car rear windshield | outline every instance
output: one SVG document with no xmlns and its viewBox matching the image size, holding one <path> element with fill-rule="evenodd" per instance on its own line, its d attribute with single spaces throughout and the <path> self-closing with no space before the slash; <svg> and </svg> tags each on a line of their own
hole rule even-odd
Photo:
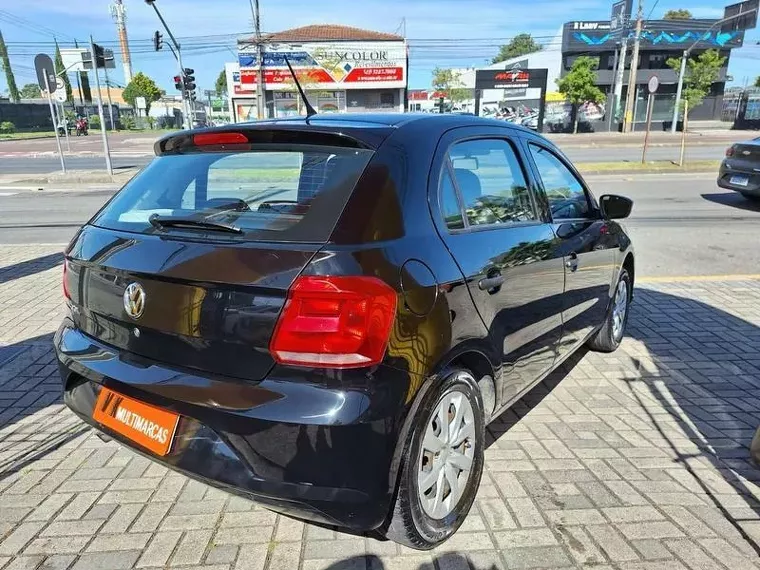
<svg viewBox="0 0 760 570">
<path fill-rule="evenodd" d="M 323 242 L 327 240 L 356 183 L 374 153 L 370 150 L 308 145 L 258 145 L 246 152 L 197 152 L 157 157 L 119 192 L 91 222 L 95 226 L 132 232 L 181 235 L 200 234 L 217 237 L 277 241 Z M 241 231 L 236 236 L 229 233 L 219 234 L 208 227 L 213 224 L 233 226 Z M 158 224 L 155 220 L 189 220 L 197 224 Z"/>
</svg>

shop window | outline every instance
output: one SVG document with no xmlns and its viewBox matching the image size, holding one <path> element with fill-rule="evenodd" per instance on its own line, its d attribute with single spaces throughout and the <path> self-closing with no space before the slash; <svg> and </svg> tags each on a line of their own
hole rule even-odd
<svg viewBox="0 0 760 570">
<path fill-rule="evenodd" d="M 386 108 L 389 107 L 393 107 L 395 98 L 393 92 L 384 92 L 380 94 L 380 107 Z"/>
</svg>

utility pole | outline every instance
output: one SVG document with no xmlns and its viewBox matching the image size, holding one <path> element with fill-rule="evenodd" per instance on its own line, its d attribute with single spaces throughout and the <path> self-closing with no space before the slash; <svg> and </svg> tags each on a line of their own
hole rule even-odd
<svg viewBox="0 0 760 570">
<path fill-rule="evenodd" d="M 173 49 L 170 44 L 170 48 L 176 59 L 180 70 L 180 74 L 183 79 L 182 84 L 182 95 L 184 115 L 184 122 L 187 129 L 192 129 L 192 119 L 190 115 L 184 83 L 185 68 L 182 62 L 180 45 L 176 40 L 155 4 L 155 0 L 145 0 L 146 3 L 152 6 L 165 30 L 170 38 L 173 45 Z"/>
<path fill-rule="evenodd" d="M 250 0 L 250 4 L 252 12 L 255 34 L 258 64 L 257 75 L 257 110 L 258 118 L 262 119 L 266 118 L 265 86 L 264 85 L 264 51 L 263 44 L 261 40 L 260 17 L 260 11 L 259 0 Z"/>
<path fill-rule="evenodd" d="M 636 89 L 636 82 L 638 67 L 638 62 L 640 43 L 640 39 L 643 23 L 643 0 L 639 0 L 638 5 L 633 51 L 631 59 L 628 86 L 624 116 L 623 132 L 630 132 L 633 121 L 633 111 Z"/>
<path fill-rule="evenodd" d="M 610 127 L 615 119 L 615 115 L 619 112 L 622 95 L 622 88 L 624 77 L 626 56 L 627 54 L 627 28 L 624 28 L 617 64 L 616 71 L 613 95 L 613 101 L 614 101 L 610 119 Z"/>
<path fill-rule="evenodd" d="M 101 133 L 104 147 L 104 151 L 107 170 L 110 176 L 113 176 L 113 171 L 105 123 L 98 71 L 98 57 L 93 38 L 90 35 L 90 44 L 92 59 L 92 65 L 95 78 L 99 116 L 101 127 Z"/>
</svg>

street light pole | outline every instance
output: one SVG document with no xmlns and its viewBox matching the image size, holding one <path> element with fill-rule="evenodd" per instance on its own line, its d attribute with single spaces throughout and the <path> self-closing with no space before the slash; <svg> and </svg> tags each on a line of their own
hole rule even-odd
<svg viewBox="0 0 760 570">
<path fill-rule="evenodd" d="M 152 6 L 162 25 L 170 38 L 174 48 L 172 51 L 176 59 L 180 69 L 180 74 L 183 78 L 181 94 L 182 92 L 183 108 L 185 117 L 185 121 L 186 128 L 191 129 L 192 127 L 192 119 L 188 110 L 187 99 L 184 84 L 184 66 L 182 62 L 180 45 L 176 40 L 157 7 L 155 4 L 155 0 L 145 0 L 146 3 Z"/>
<path fill-rule="evenodd" d="M 674 103 L 674 108 L 672 120 L 671 133 L 676 133 L 676 129 L 679 111 L 679 104 L 683 89 L 683 84 L 685 75 L 687 59 L 691 52 L 697 45 L 702 40 L 699 38 L 687 49 L 683 52 L 677 86 L 676 99 Z M 708 28 L 705 33 L 709 32 L 717 26 L 729 21 L 742 17 L 746 17 L 747 15 L 757 11 L 757 9 L 753 9 L 746 12 L 741 12 L 732 16 L 717 21 Z"/>
</svg>

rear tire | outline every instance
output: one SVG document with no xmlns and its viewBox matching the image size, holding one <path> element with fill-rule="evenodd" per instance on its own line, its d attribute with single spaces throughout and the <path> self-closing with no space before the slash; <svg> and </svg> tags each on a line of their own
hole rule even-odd
<svg viewBox="0 0 760 570">
<path fill-rule="evenodd" d="M 630 277 L 627 271 L 624 267 L 620 273 L 618 283 L 604 323 L 597 333 L 586 343 L 591 350 L 601 352 L 614 352 L 619 346 L 625 334 L 628 318 L 632 289 Z"/>
<path fill-rule="evenodd" d="M 485 426 L 482 400 L 476 381 L 470 372 L 456 368 L 450 372 L 438 389 L 427 395 L 421 404 L 404 448 L 404 461 L 401 471 L 398 490 L 386 536 L 393 541 L 418 550 L 429 550 L 439 545 L 452 536 L 464 521 L 472 506 L 480 483 L 484 461 Z M 469 464 L 469 470 L 460 469 Z"/>
</svg>

